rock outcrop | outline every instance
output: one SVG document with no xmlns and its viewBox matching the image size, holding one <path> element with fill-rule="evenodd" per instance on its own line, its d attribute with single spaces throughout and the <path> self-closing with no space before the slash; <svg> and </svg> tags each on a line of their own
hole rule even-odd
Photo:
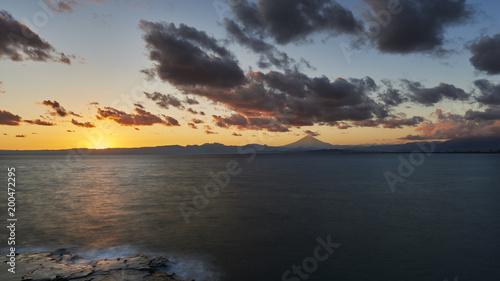
<svg viewBox="0 0 500 281">
<path fill-rule="evenodd" d="M 141 281 L 180 281 L 174 273 L 165 271 L 169 268 L 170 261 L 163 257 L 147 257 L 142 255 L 138 255 L 133 257 L 96 260 L 89 260 L 62 249 L 52 253 L 35 253 L 29 252 L 18 254 L 18 263 L 22 265 L 26 274 L 23 275 L 21 280 L 26 281 Z"/>
</svg>

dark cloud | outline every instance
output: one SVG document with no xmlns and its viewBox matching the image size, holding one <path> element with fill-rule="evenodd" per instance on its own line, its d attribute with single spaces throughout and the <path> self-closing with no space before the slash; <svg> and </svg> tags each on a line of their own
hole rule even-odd
<svg viewBox="0 0 500 281">
<path fill-rule="evenodd" d="M 490 105 L 500 105 L 500 84 L 495 84 L 487 80 L 482 79 L 474 81 L 474 85 L 479 89 L 479 95 L 475 97 L 477 101 L 483 104 Z"/>
<path fill-rule="evenodd" d="M 310 36 L 316 33 L 324 33 L 332 35 L 341 34 L 354 34 L 357 29 L 362 29 L 362 23 L 355 19 L 351 11 L 347 10 L 337 2 L 330 0 L 260 0 L 256 3 L 245 0 L 241 0 L 238 5 L 232 5 L 231 9 L 237 22 L 241 24 L 246 31 L 257 35 L 261 38 L 269 37 L 279 44 L 287 44 L 293 42 L 301 42 L 310 38 Z"/>
<path fill-rule="evenodd" d="M 20 116 L 11 113 L 11 112 L 4 110 L 0 110 L 0 125 L 17 126 L 19 126 L 21 121 L 22 120 Z"/>
<path fill-rule="evenodd" d="M 352 126 L 344 122 L 340 122 L 342 123 L 339 123 L 334 126 L 338 127 L 336 128 L 340 130 L 345 130 L 351 128 Z"/>
<path fill-rule="evenodd" d="M 303 132 L 309 136 L 315 137 L 321 135 L 317 132 L 314 132 L 310 130 L 306 130 Z"/>
<path fill-rule="evenodd" d="M 445 98 L 452 100 L 467 100 L 470 95 L 463 90 L 454 86 L 449 84 L 441 83 L 437 86 L 433 88 L 426 88 L 419 82 L 415 82 L 404 79 L 402 81 L 405 88 L 408 92 L 409 97 L 412 101 L 426 106 L 430 106 L 441 101 Z"/>
<path fill-rule="evenodd" d="M 383 92 L 378 94 L 380 99 L 385 105 L 390 106 L 397 106 L 402 103 L 406 102 L 408 99 L 403 95 L 399 89 L 394 89 L 392 84 L 393 83 L 388 80 L 382 80 L 383 84 L 388 88 Z"/>
<path fill-rule="evenodd" d="M 74 125 L 78 127 L 89 128 L 94 128 L 96 127 L 95 124 L 94 124 L 90 122 L 78 122 L 77 120 L 73 119 L 72 118 L 71 123 Z"/>
<path fill-rule="evenodd" d="M 76 131 L 72 130 L 67 130 L 66 132 L 70 133 L 74 133 Z"/>
<path fill-rule="evenodd" d="M 129 114 L 111 107 L 105 107 L 104 109 L 98 108 L 98 114 L 95 116 L 100 120 L 109 119 L 123 126 L 150 126 L 156 124 L 167 126 L 179 126 L 178 122 L 175 118 L 163 115 L 164 119 L 159 116 L 155 115 L 140 108 L 136 107 L 135 110 L 135 114 Z"/>
<path fill-rule="evenodd" d="M 139 108 L 144 109 L 145 107 L 140 103 L 134 103 L 134 106 Z"/>
<path fill-rule="evenodd" d="M 211 116 L 214 118 L 215 124 L 217 127 L 224 128 L 235 127 L 240 130 L 265 130 L 273 132 L 288 132 L 291 126 L 281 124 L 276 118 L 254 117 L 248 118 L 240 114 L 234 114 L 227 117 L 223 117 L 215 115 Z"/>
<path fill-rule="evenodd" d="M 472 54 L 470 61 L 474 67 L 478 70 L 483 71 L 491 75 L 500 74 L 500 34 L 497 34 L 491 37 L 485 36 L 480 38 L 475 42 L 470 45 L 469 48 Z"/>
<path fill-rule="evenodd" d="M 466 112 L 465 117 L 466 120 L 482 121 L 495 120 L 500 120 L 500 108 L 486 108 L 484 112 L 469 110 Z"/>
<path fill-rule="evenodd" d="M 181 101 L 171 94 L 167 94 L 167 95 L 159 93 L 159 92 L 150 93 L 144 92 L 147 98 L 152 100 L 155 101 L 158 106 L 162 108 L 167 109 L 171 106 L 178 108 L 183 108 Z"/>
<path fill-rule="evenodd" d="M 83 117 L 71 111 L 68 111 L 63 107 L 58 103 L 60 102 L 48 100 L 44 100 L 41 104 L 49 107 L 53 109 L 55 111 L 50 113 L 52 114 L 50 115 L 57 115 L 61 117 L 65 117 L 69 115 L 72 115 L 78 117 Z"/>
<path fill-rule="evenodd" d="M 426 138 L 419 135 L 414 135 L 410 134 L 404 137 L 399 138 L 397 139 L 404 140 L 426 140 Z"/>
<path fill-rule="evenodd" d="M 33 125 L 48 126 L 56 126 L 56 124 L 51 122 L 45 121 L 38 119 L 34 120 L 24 120 L 23 122 Z"/>
<path fill-rule="evenodd" d="M 424 118 L 419 116 L 414 116 L 410 118 L 403 118 L 399 119 L 395 118 L 385 119 L 379 122 L 383 124 L 383 128 L 388 128 L 392 129 L 397 128 L 403 128 L 403 126 L 415 126 L 419 124 L 424 121 Z"/>
<path fill-rule="evenodd" d="M 184 103 L 188 104 L 189 105 L 196 105 L 200 103 L 196 100 L 196 99 L 188 97 L 186 97 L 186 100 L 185 98 Z"/>
<path fill-rule="evenodd" d="M 230 135 L 240 137 L 243 135 L 235 132 L 234 132 Z"/>
<path fill-rule="evenodd" d="M 451 139 L 478 136 L 487 136 L 497 134 L 500 132 L 500 120 L 492 120 L 490 119 L 499 113 L 495 111 L 488 111 L 480 113 L 469 110 L 464 116 L 456 114 L 444 113 L 440 110 L 437 110 L 438 120 L 434 122 L 429 121 L 423 122 L 416 128 L 416 132 L 420 132 L 420 136 L 425 139 Z"/>
<path fill-rule="evenodd" d="M 197 114 L 204 115 L 206 114 L 202 111 L 199 112 L 191 108 L 187 108 L 189 109 L 187 111 L 192 114 Z"/>
<path fill-rule="evenodd" d="M 179 121 L 174 118 L 169 116 L 163 115 L 162 115 L 164 118 L 166 122 L 165 126 L 180 126 Z"/>
<path fill-rule="evenodd" d="M 193 123 L 198 124 L 204 123 L 204 121 L 199 119 L 193 118 L 192 121 Z"/>
<path fill-rule="evenodd" d="M 406 54 L 416 52 L 441 53 L 444 51 L 443 44 L 445 40 L 444 35 L 448 27 L 466 23 L 472 18 L 475 12 L 472 6 L 466 3 L 466 0 L 441 0 L 437 1 L 417 0 L 399 0 L 399 5 L 395 10 L 396 13 L 390 13 L 387 7 L 393 7 L 394 0 L 362 0 L 371 7 L 372 13 L 364 13 L 368 26 L 367 34 L 380 51 L 387 53 L 395 53 Z M 378 21 L 374 14 L 378 14 Z"/>
<path fill-rule="evenodd" d="M 197 129 L 197 126 L 193 123 L 188 123 L 188 126 L 193 129 Z"/>
<path fill-rule="evenodd" d="M 381 125 L 385 128 L 392 129 L 399 128 L 403 128 L 404 126 L 408 126 L 413 127 L 419 124 L 424 121 L 424 118 L 419 116 L 414 116 L 410 118 L 384 118 L 374 119 L 359 121 L 352 122 L 353 126 L 362 127 L 377 127 Z"/>
<path fill-rule="evenodd" d="M 202 96 L 226 106 L 244 117 L 253 118 L 265 118 L 262 120 L 271 120 L 279 126 L 278 131 L 284 131 L 291 126 L 308 126 L 317 123 L 324 123 L 332 125 L 339 121 L 352 120 L 365 120 L 374 117 L 385 118 L 388 114 L 383 105 L 376 102 L 368 96 L 378 88 L 371 78 L 356 79 L 352 78 L 348 80 L 338 78 L 331 82 L 326 76 L 311 78 L 302 73 L 296 71 L 290 72 L 281 72 L 271 71 L 266 74 L 259 72 L 247 73 L 248 83 L 230 90 L 221 90 L 204 87 L 198 87 L 185 90 L 187 93 Z M 271 131 L 277 128 L 267 126 Z M 258 126 L 249 126 L 256 129 Z"/>
<path fill-rule="evenodd" d="M 214 38 L 209 36 L 204 32 L 180 23 L 177 28 L 174 24 L 164 23 L 155 23 L 141 20 L 139 27 L 144 31 L 143 39 L 146 41 L 146 46 L 149 52 L 149 59 L 155 62 L 154 73 L 161 79 L 177 86 L 207 86 L 225 88 L 236 86 L 244 83 L 245 76 L 231 52 L 224 47 Z"/>
<path fill-rule="evenodd" d="M 257 64 L 261 68 L 268 68 L 273 65 L 279 69 L 291 69 L 293 66 L 300 67 L 293 58 L 289 57 L 287 53 L 280 51 L 273 45 L 266 42 L 262 39 L 255 37 L 257 35 L 247 34 L 242 28 L 242 27 L 235 22 L 226 18 L 224 22 L 225 28 L 231 40 L 232 40 L 258 54 L 260 54 L 260 58 Z M 307 60 L 304 64 L 308 65 Z"/>
<path fill-rule="evenodd" d="M 209 134 L 207 135 L 213 134 L 217 134 L 219 133 L 215 132 L 209 130 L 205 130 L 205 134 Z"/>
<path fill-rule="evenodd" d="M 56 51 L 54 47 L 25 25 L 15 19 L 6 10 L 0 10 L 0 59 L 9 59 L 13 61 L 23 61 L 27 60 L 38 61 L 55 61 L 70 64 L 70 57 L 72 57 Z"/>
<path fill-rule="evenodd" d="M 24 138 L 27 136 L 25 135 L 17 135 L 14 137 L 19 138 Z"/>
</svg>

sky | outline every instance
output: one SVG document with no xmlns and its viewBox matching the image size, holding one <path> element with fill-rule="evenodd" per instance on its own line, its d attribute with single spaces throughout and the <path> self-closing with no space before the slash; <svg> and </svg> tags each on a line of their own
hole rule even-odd
<svg viewBox="0 0 500 281">
<path fill-rule="evenodd" d="M 169 145 L 191 145 L 216 142 L 231 145 L 256 143 L 274 146 L 288 144 L 308 135 L 336 145 L 382 144 L 496 135 L 500 135 L 500 38 L 498 14 L 500 6 L 498 1 L 447 0 L 435 1 L 413 0 L 213 0 L 198 1 L 68 0 L 2 1 L 0 8 L 0 149 L 49 149 L 135 147 Z"/>
</svg>

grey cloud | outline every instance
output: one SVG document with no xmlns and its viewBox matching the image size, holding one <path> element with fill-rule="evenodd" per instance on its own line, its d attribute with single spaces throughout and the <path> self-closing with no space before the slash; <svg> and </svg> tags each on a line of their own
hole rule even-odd
<svg viewBox="0 0 500 281">
<path fill-rule="evenodd" d="M 470 61 L 474 67 L 478 70 L 483 71 L 491 75 L 500 74 L 500 34 L 497 34 L 491 37 L 485 36 L 480 38 L 475 42 L 470 45 L 469 48 L 472 54 Z"/>
<path fill-rule="evenodd" d="M 475 97 L 477 101 L 483 104 L 490 105 L 500 105 L 500 84 L 495 84 L 489 81 L 484 79 L 482 79 L 474 81 L 474 85 L 479 89 L 479 95 Z"/>
<path fill-rule="evenodd" d="M 278 50 L 275 46 L 266 42 L 255 33 L 250 34 L 247 30 L 243 28 L 235 22 L 226 18 L 224 21 L 225 28 L 230 38 L 239 44 L 246 47 L 255 53 L 260 54 L 260 58 L 257 63 L 260 68 L 267 68 L 274 66 L 279 69 L 285 70 L 303 66 L 308 68 L 312 68 L 308 61 L 303 59 L 298 63 L 286 53 Z"/>
<path fill-rule="evenodd" d="M 356 19 L 351 12 L 335 1 L 329 0 L 260 0 L 256 3 L 251 2 L 246 0 L 242 0 L 238 5 L 232 5 L 231 9 L 237 21 L 241 23 L 246 29 L 260 35 L 261 38 L 268 37 L 273 38 L 276 43 L 281 44 L 287 44 L 293 42 L 300 42 L 306 40 L 312 35 L 316 33 L 339 34 L 354 34 L 357 28 L 362 28 L 362 23 Z"/>
<path fill-rule="evenodd" d="M 403 10 L 399 13 L 390 15 L 390 21 L 384 26 L 379 26 L 378 32 L 373 31 L 370 38 L 379 50 L 386 53 L 396 53 L 405 54 L 417 52 L 436 53 L 441 53 L 445 51 L 443 46 L 445 39 L 444 35 L 448 27 L 466 23 L 472 18 L 475 12 L 473 7 L 465 2 L 467 0 L 441 0 L 437 1 L 419 0 L 399 0 L 400 6 Z M 388 4 L 394 0 L 362 0 L 371 7 L 372 12 L 379 13 L 387 10 Z M 378 22 L 372 13 L 365 13 L 365 19 L 369 22 Z M 386 16 L 381 16 L 382 20 L 387 21 Z"/>
<path fill-rule="evenodd" d="M 139 27 L 144 31 L 143 35 L 149 55 L 149 59 L 156 63 L 152 70 L 145 70 L 146 73 L 153 71 L 161 79 L 177 86 L 206 86 L 224 88 L 228 88 L 240 85 L 246 80 L 242 70 L 239 66 L 233 55 L 214 38 L 207 35 L 205 32 L 199 31 L 194 28 L 181 24 L 177 27 L 173 24 L 165 23 L 155 23 L 141 20 Z"/>
<path fill-rule="evenodd" d="M 469 120 L 480 121 L 496 120 L 500 120 L 500 108 L 486 108 L 484 112 L 469 110 L 467 111 L 465 115 L 465 119 Z"/>
<path fill-rule="evenodd" d="M 171 106 L 178 108 L 183 108 L 181 101 L 171 94 L 167 94 L 167 95 L 159 93 L 159 92 L 150 93 L 144 92 L 147 98 L 148 98 L 156 102 L 157 105 L 162 108 L 167 109 Z"/>
<path fill-rule="evenodd" d="M 433 88 L 425 88 L 420 82 L 416 82 L 403 79 L 402 81 L 404 86 L 409 93 L 408 94 L 409 98 L 414 102 L 429 106 L 439 102 L 446 98 L 452 100 L 469 100 L 470 95 L 463 90 L 454 86 L 449 84 L 443 83 Z"/>
<path fill-rule="evenodd" d="M 61 62 L 67 64 L 71 64 L 70 57 L 73 57 L 57 51 L 54 47 L 25 25 L 13 18 L 11 14 L 4 10 L 0 10 L 0 59 L 8 59 L 14 61 L 23 61 L 27 60 L 38 61 L 52 61 Z"/>
</svg>

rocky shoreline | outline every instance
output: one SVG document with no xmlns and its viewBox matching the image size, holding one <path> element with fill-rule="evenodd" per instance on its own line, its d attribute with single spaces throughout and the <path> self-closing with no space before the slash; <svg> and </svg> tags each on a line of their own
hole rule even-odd
<svg viewBox="0 0 500 281">
<path fill-rule="evenodd" d="M 165 258 L 160 256 L 156 257 L 148 257 L 141 255 L 137 255 L 133 257 L 95 260 L 89 260 L 69 252 L 64 249 L 59 250 L 51 253 L 38 253 L 28 252 L 22 253 L 17 256 L 18 268 L 24 269 L 20 280 L 25 281 L 138 281 L 142 280 L 147 281 L 173 281 L 190 280 L 194 281 L 194 279 L 178 279 L 175 273 L 167 271 L 172 262 Z"/>
</svg>

